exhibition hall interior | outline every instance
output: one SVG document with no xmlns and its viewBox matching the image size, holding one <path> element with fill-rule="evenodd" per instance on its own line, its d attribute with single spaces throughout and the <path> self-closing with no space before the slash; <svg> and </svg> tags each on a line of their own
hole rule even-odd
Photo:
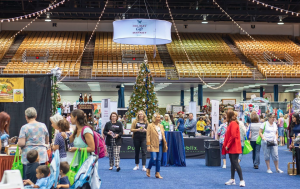
<svg viewBox="0 0 300 189">
<path fill-rule="evenodd" d="M 93 189 L 119 187 L 126 189 L 139 188 L 227 188 L 235 186 L 252 188 L 299 187 L 300 172 L 300 8 L 298 0 L 152 0 L 85 0 L 0 0 L 0 189 L 53 188 Z"/>
</svg>

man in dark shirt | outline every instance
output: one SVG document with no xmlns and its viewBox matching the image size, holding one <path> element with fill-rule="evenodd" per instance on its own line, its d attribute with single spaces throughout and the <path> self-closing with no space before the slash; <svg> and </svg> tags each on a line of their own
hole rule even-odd
<svg viewBox="0 0 300 189">
<path fill-rule="evenodd" d="M 29 162 L 26 166 L 25 174 L 26 178 L 25 176 L 24 180 L 27 179 L 31 180 L 34 183 L 36 183 L 37 179 L 36 174 L 36 170 L 39 165 L 40 165 L 39 162 L 39 158 L 38 151 L 36 150 L 30 150 L 27 154 L 27 159 Z"/>
</svg>

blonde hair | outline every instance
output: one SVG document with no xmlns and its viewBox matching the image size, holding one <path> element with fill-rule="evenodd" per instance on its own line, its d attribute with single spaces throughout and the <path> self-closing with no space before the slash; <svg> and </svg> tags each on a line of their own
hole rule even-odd
<svg viewBox="0 0 300 189">
<path fill-rule="evenodd" d="M 284 116 L 284 119 L 287 119 L 288 117 L 288 115 L 286 113 Z"/>
<path fill-rule="evenodd" d="M 160 114 L 158 113 L 154 113 L 154 115 L 152 117 L 152 122 L 153 124 L 156 120 L 157 115 L 159 118 L 160 116 Z"/>
<path fill-rule="evenodd" d="M 142 112 L 144 118 L 143 119 L 144 123 L 148 123 L 147 117 L 144 111 L 143 110 L 139 110 L 138 112 L 135 120 L 137 120 L 138 123 L 139 119 L 139 113 Z"/>
<path fill-rule="evenodd" d="M 170 118 L 169 114 L 165 114 L 164 117 L 164 122 L 165 120 L 166 122 L 165 117 L 168 117 L 168 120 L 170 126 L 172 123 L 171 119 Z"/>
<path fill-rule="evenodd" d="M 283 117 L 283 114 L 281 113 L 279 113 L 279 117 Z"/>
</svg>

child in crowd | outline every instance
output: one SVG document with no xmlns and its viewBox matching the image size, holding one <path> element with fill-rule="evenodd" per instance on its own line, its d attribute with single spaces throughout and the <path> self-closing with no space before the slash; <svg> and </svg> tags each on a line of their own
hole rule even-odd
<svg viewBox="0 0 300 189">
<path fill-rule="evenodd" d="M 62 188 L 68 188 L 70 187 L 70 183 L 68 178 L 69 177 L 65 175 L 69 172 L 70 167 L 68 163 L 69 162 L 61 162 L 60 165 L 60 175 L 61 177 L 57 186 L 57 189 Z"/>
<path fill-rule="evenodd" d="M 32 181 L 34 183 L 36 183 L 37 179 L 35 171 L 39 165 L 39 155 L 37 150 L 30 150 L 27 154 L 27 159 L 29 163 L 26 166 L 25 174 L 24 179 L 28 179 Z"/>
<path fill-rule="evenodd" d="M 67 152 L 69 148 L 69 147 L 73 147 L 73 144 L 69 144 L 64 141 L 66 140 L 62 137 L 61 133 L 64 131 L 69 138 L 72 134 L 72 132 L 69 132 L 70 125 L 68 121 L 64 119 L 65 120 L 60 120 L 57 124 L 59 132 L 58 134 L 57 132 L 55 139 L 53 147 L 52 145 L 52 150 L 55 151 L 55 150 L 59 150 L 60 158 L 61 162 L 66 161 L 67 161 Z M 68 146 L 69 145 L 71 146 Z"/>
<path fill-rule="evenodd" d="M 207 121 L 207 125 L 205 127 L 205 134 L 206 136 L 210 136 L 211 130 L 212 126 L 211 128 L 211 123 L 209 119 Z"/>
<path fill-rule="evenodd" d="M 41 165 L 37 167 L 36 172 L 36 176 L 37 180 L 35 185 L 31 180 L 28 179 L 23 181 L 24 185 L 30 185 L 29 189 L 30 188 L 37 188 L 46 189 L 48 180 L 47 176 L 48 177 L 50 173 L 50 170 L 48 166 L 44 165 Z M 29 187 L 24 187 L 27 188 Z"/>
<path fill-rule="evenodd" d="M 198 122 L 197 123 L 197 132 L 204 136 L 205 134 L 204 128 L 206 125 L 205 120 L 204 122 L 203 117 L 200 117 Z"/>
</svg>

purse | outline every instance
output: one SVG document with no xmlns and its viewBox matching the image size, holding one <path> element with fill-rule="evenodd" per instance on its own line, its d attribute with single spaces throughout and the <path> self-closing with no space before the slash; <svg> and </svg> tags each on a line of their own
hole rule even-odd
<svg viewBox="0 0 300 189">
<path fill-rule="evenodd" d="M 19 147 L 17 144 L 17 148 L 16 153 L 14 158 L 14 162 L 13 162 L 11 170 L 19 170 L 21 174 L 22 178 L 23 176 L 23 165 L 21 161 L 21 156 L 19 154 Z"/>
<path fill-rule="evenodd" d="M 267 147 L 274 146 L 276 146 L 276 143 L 273 141 L 267 141 Z"/>
<path fill-rule="evenodd" d="M 243 154 L 247 154 L 251 152 L 252 150 L 253 152 L 253 149 L 250 143 L 247 139 L 247 135 L 246 137 L 246 141 L 245 139 L 244 144 Z"/>
<path fill-rule="evenodd" d="M 261 145 L 261 141 L 262 139 L 260 135 L 259 135 L 256 141 L 256 144 Z M 264 134 L 265 129 L 266 125 L 266 124 L 265 122 L 264 127 L 262 134 Z"/>
</svg>

